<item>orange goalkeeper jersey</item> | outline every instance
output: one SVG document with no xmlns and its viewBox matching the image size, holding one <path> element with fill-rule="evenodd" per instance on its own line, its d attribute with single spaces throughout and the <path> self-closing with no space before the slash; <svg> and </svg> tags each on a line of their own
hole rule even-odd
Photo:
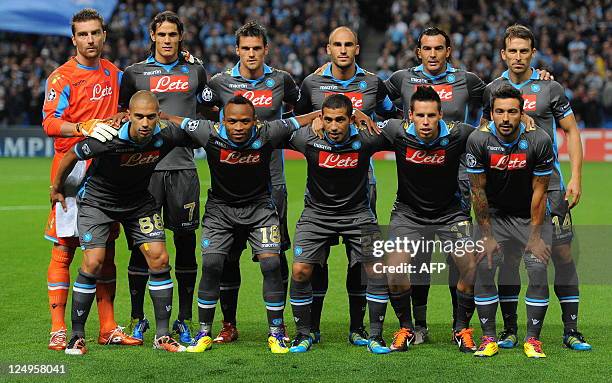
<svg viewBox="0 0 612 383">
<path fill-rule="evenodd" d="M 100 59 L 98 67 L 89 67 L 79 64 L 74 57 L 55 70 L 47 79 L 45 99 L 43 110 L 43 129 L 47 135 L 54 138 L 55 155 L 51 172 L 51 180 L 53 180 L 56 167 L 64 153 L 83 137 L 66 138 L 60 136 L 60 128 L 63 122 L 70 122 L 74 123 L 96 118 L 101 119 L 108 118 L 117 113 L 119 93 L 122 72 L 108 60 Z"/>
</svg>

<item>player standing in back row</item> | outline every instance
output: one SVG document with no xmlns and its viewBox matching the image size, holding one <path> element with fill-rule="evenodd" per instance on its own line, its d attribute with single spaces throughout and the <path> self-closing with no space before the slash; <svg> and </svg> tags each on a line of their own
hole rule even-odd
<svg viewBox="0 0 612 383">
<path fill-rule="evenodd" d="M 236 30 L 236 54 L 241 58 L 233 68 L 213 76 L 201 95 L 204 105 L 217 106 L 220 110 L 229 99 L 239 94 L 251 101 L 255 107 L 257 118 L 261 121 L 271 121 L 281 119 L 286 107 L 292 110 L 299 97 L 299 89 L 289 73 L 267 66 L 264 61 L 268 52 L 268 40 L 265 28 L 252 20 Z M 218 336 L 213 340 L 217 343 L 228 343 L 237 339 L 236 317 L 238 296 L 241 280 L 239 260 L 243 249 L 241 245 L 247 242 L 238 240 L 231 250 L 231 254 L 225 258 L 221 283 L 220 303 L 224 318 L 222 328 Z M 288 279 L 288 269 L 285 251 L 291 247 L 287 226 L 287 191 L 284 170 L 284 158 L 282 149 L 277 149 L 272 152 L 270 164 L 270 172 L 272 184 L 272 195 L 280 220 L 281 247 L 280 258 L 284 290 L 286 296 Z"/>
<path fill-rule="evenodd" d="M 361 126 L 365 117 L 374 117 L 376 113 L 386 117 L 396 116 L 396 110 L 388 96 L 383 81 L 376 75 L 363 69 L 356 64 L 356 58 L 360 49 L 356 33 L 349 28 L 343 26 L 337 28 L 330 33 L 327 49 L 331 62 L 305 78 L 301 86 L 300 98 L 296 107 L 296 113 L 301 114 L 321 109 L 324 101 L 329 95 L 340 93 L 351 99 L 355 116 L 360 122 L 356 125 Z M 354 345 L 365 346 L 369 337 L 364 328 L 363 322 L 366 306 L 366 287 L 361 279 L 361 264 L 351 263 L 350 246 L 346 245 L 348 261 L 346 287 L 349 299 L 350 326 L 349 331 L 349 342 Z M 328 274 L 327 261 L 319 265 L 315 263 L 312 275 L 313 298 L 311 322 L 314 343 L 320 342 L 320 323 L 322 307 L 328 284 Z M 370 162 L 368 191 L 369 195 L 370 207 L 376 217 L 376 182 L 372 166 Z M 336 244 L 338 240 L 330 237 L 328 246 L 321 249 L 329 256 L 329 246 Z"/>
<path fill-rule="evenodd" d="M 420 60 L 421 64 L 415 67 L 397 71 L 385 82 L 389 95 L 393 101 L 401 97 L 404 113 L 408 113 L 412 95 L 419 85 L 430 85 L 437 91 L 442 102 L 443 119 L 447 122 L 461 122 L 476 126 L 478 122 L 483 103 L 484 83 L 476 74 L 452 66 L 450 62 L 452 55 L 451 38 L 442 30 L 436 27 L 430 27 L 423 30 L 418 39 L 416 53 Z M 419 283 L 413 286 L 412 294 L 415 323 L 415 344 L 419 344 L 427 340 L 428 334 L 426 316 L 429 287 L 429 280 L 428 275 Z M 459 279 L 459 272 L 455 264 L 450 258 L 446 260 L 449 265 L 449 288 L 452 300 L 453 310 L 453 329 L 456 325 L 457 309 L 457 291 L 456 286 Z M 466 214 L 470 215 L 471 208 L 469 183 L 463 162 L 459 168 L 459 188 L 462 206 Z M 418 258 L 423 262 L 429 262 L 432 254 L 419 254 Z M 548 72 L 542 71 L 541 78 L 548 78 Z"/>
<path fill-rule="evenodd" d="M 150 191 L 162 208 L 165 227 L 174 232 L 174 244 L 176 249 L 175 272 L 178 285 L 179 307 L 178 319 L 174 323 L 172 327 L 179 335 L 181 342 L 187 343 L 191 342 L 190 326 L 194 291 L 197 274 L 197 264 L 195 256 L 196 236 L 195 231 L 199 226 L 200 186 L 192 149 L 187 147 L 176 147 L 159 162 L 150 180 Z M 125 69 L 119 101 L 122 108 L 126 108 L 131 96 L 140 90 L 149 90 L 157 95 L 162 110 L 167 113 L 191 118 L 195 118 L 199 96 L 207 83 L 207 74 L 199 60 L 186 61 L 181 51 L 181 44 L 183 37 L 183 24 L 176 14 L 166 10 L 156 15 L 150 24 L 151 54 L 146 60 L 132 65 Z M 147 263 L 139 248 L 134 247 L 128 269 L 132 308 L 130 328 L 134 337 L 141 339 L 149 324 L 145 317 L 143 308 L 146 285 L 149 276 Z"/>
<path fill-rule="evenodd" d="M 526 26 L 514 25 L 507 29 L 504 38 L 504 47 L 501 51 L 502 59 L 506 62 L 508 70 L 486 87 L 485 93 L 483 118 L 490 119 L 491 105 L 491 95 L 502 86 L 509 84 L 520 91 L 524 100 L 524 112 L 534 119 L 537 126 L 545 131 L 550 137 L 553 143 L 554 165 L 548 189 L 548 203 L 554 226 L 552 249 L 552 258 L 555 269 L 554 290 L 561 305 L 564 328 L 563 341 L 564 346 L 576 350 L 584 351 L 592 349 L 577 328 L 579 301 L 579 286 L 575 263 L 572 258 L 571 243 L 573 237 L 572 220 L 570 211 L 579 201 L 581 193 L 582 144 L 574 115 L 563 87 L 555 81 L 540 81 L 536 72 L 530 65 L 536 51 L 533 33 Z M 504 320 L 504 330 L 499 336 L 500 347 L 511 348 L 517 344 L 517 317 L 516 313 L 520 288 L 520 276 L 518 272 L 518 263 L 505 262 L 499 274 L 510 278 L 499 283 L 499 298 Z M 568 142 L 572 176 L 566 187 L 564 183 L 559 162 L 556 134 L 557 125 L 565 132 Z"/>
<path fill-rule="evenodd" d="M 55 178 L 59 162 L 74 144 L 93 133 L 96 121 L 86 124 L 78 124 L 79 121 L 111 118 L 117 111 L 117 102 L 122 73 L 110 62 L 101 58 L 106 35 L 103 19 L 94 9 L 83 9 L 72 17 L 72 40 L 77 54 L 49 75 L 43 109 L 43 129 L 47 135 L 54 138 L 54 156 L 51 171 L 51 181 Z M 51 337 L 48 348 L 54 350 L 62 350 L 66 348 L 65 308 L 70 284 L 70 266 L 76 249 L 79 245 L 76 223 L 76 192 L 83 177 L 88 163 L 81 160 L 67 182 L 68 214 L 52 205 L 44 237 L 54 243 L 47 275 L 49 303 L 52 322 Z M 142 342 L 125 335 L 114 319 L 113 304 L 115 293 L 116 269 L 114 263 L 114 241 L 119 233 L 114 227 L 106 245 L 107 256 L 98 277 L 96 293 L 100 323 L 100 335 L 97 341 L 102 344 L 117 344 L 136 345 Z M 117 134 L 115 129 L 108 127 L 109 138 Z"/>
</svg>

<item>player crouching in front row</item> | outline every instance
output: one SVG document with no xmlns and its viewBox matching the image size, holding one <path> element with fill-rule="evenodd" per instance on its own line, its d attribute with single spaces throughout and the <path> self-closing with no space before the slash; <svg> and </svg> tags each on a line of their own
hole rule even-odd
<svg viewBox="0 0 612 383">
<path fill-rule="evenodd" d="M 527 131 L 520 121 L 523 113 L 523 100 L 519 91 L 508 84 L 493 93 L 491 113 L 492 123 L 473 133 L 468 139 L 466 159 L 470 181 L 473 204 L 478 225 L 477 231 L 485 249 L 479 260 L 475 285 L 475 301 L 483 332 L 482 343 L 474 355 L 480 357 L 489 357 L 497 354 L 499 348 L 495 338 L 496 330 L 495 320 L 499 297 L 494 279 L 497 267 L 502 263 L 503 257 L 523 258 L 529 279 L 529 284 L 526 295 L 527 333 L 524 345 L 524 353 L 531 358 L 545 358 L 539 339 L 549 300 L 549 291 L 547 281 L 547 265 L 551 255 L 550 245 L 552 237 L 550 216 L 546 214 L 546 201 L 548 184 L 553 167 L 552 141 L 542 129 Z M 504 278 L 500 271 L 500 280 Z"/>
<path fill-rule="evenodd" d="M 180 127 L 171 125 L 159 121 L 159 105 L 155 96 L 147 91 L 139 91 L 130 99 L 130 121 L 120 128 L 117 137 L 105 143 L 89 138 L 79 142 L 62 159 L 50 193 L 52 203 L 60 202 L 65 209 L 63 190 L 66 177 L 78 160 L 93 159 L 84 183 L 78 193 L 78 223 L 79 239 L 84 252 L 83 261 L 73 288 L 72 317 L 72 336 L 65 350 L 66 354 L 79 355 L 87 353 L 85 342 L 85 324 L 96 293 L 96 277 L 100 271 L 106 255 L 106 244 L 111 226 L 116 222 L 120 222 L 135 246 L 139 246 L 146 258 L 150 272 L 149 288 L 154 307 L 157 330 L 153 348 L 174 352 L 186 351 L 184 347 L 170 337 L 168 329 L 172 306 L 173 283 L 170 275 L 163 223 L 154 199 L 147 189 L 151 175 L 157 163 L 175 146 L 193 146 L 189 137 Z"/>
</svg>

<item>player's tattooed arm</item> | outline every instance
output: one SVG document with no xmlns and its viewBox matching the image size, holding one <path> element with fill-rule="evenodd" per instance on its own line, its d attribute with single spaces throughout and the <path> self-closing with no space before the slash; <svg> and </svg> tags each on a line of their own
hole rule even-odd
<svg viewBox="0 0 612 383">
<path fill-rule="evenodd" d="M 489 211 L 489 207 L 485 189 L 486 183 L 486 173 L 469 173 L 469 177 L 471 189 L 472 202 L 480 231 L 482 235 L 482 240 L 484 243 L 484 251 L 478 253 L 477 262 L 478 263 L 486 256 L 489 269 L 491 269 L 493 264 L 493 254 L 499 250 L 499 246 L 492 233 Z"/>
<path fill-rule="evenodd" d="M 63 157 L 59 163 L 57 173 L 52 185 L 50 187 L 50 201 L 52 206 L 59 201 L 64 211 L 67 211 L 65 200 L 63 193 L 64 189 L 64 185 L 66 178 L 70 173 L 78 161 L 78 158 L 74 150 L 69 150 Z"/>
<path fill-rule="evenodd" d="M 468 173 L 469 177 L 471 189 L 471 195 L 475 213 L 478 224 L 479 225 L 484 236 L 491 236 L 491 227 L 490 222 L 488 201 L 485 190 L 486 182 L 486 173 Z"/>
<path fill-rule="evenodd" d="M 530 252 L 541 261 L 546 263 L 550 257 L 551 253 L 550 247 L 546 244 L 542 238 L 542 226 L 544 222 L 547 200 L 547 193 L 550 177 L 549 175 L 541 176 L 535 176 L 534 174 L 532 181 L 532 187 L 533 191 L 530 211 L 531 215 L 530 235 L 526 247 L 526 251 Z"/>
</svg>

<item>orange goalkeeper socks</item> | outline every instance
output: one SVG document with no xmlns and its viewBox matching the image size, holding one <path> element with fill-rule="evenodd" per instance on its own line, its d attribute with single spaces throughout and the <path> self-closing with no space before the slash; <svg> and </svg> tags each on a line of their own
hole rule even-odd
<svg viewBox="0 0 612 383">
<path fill-rule="evenodd" d="M 70 276 L 69 267 L 74 255 L 75 249 L 62 246 L 53 245 L 52 254 L 48 269 L 48 274 L 47 278 L 48 286 L 48 295 L 52 326 L 51 331 L 53 332 L 66 327 L 65 320 L 65 311 L 70 285 Z"/>
</svg>

